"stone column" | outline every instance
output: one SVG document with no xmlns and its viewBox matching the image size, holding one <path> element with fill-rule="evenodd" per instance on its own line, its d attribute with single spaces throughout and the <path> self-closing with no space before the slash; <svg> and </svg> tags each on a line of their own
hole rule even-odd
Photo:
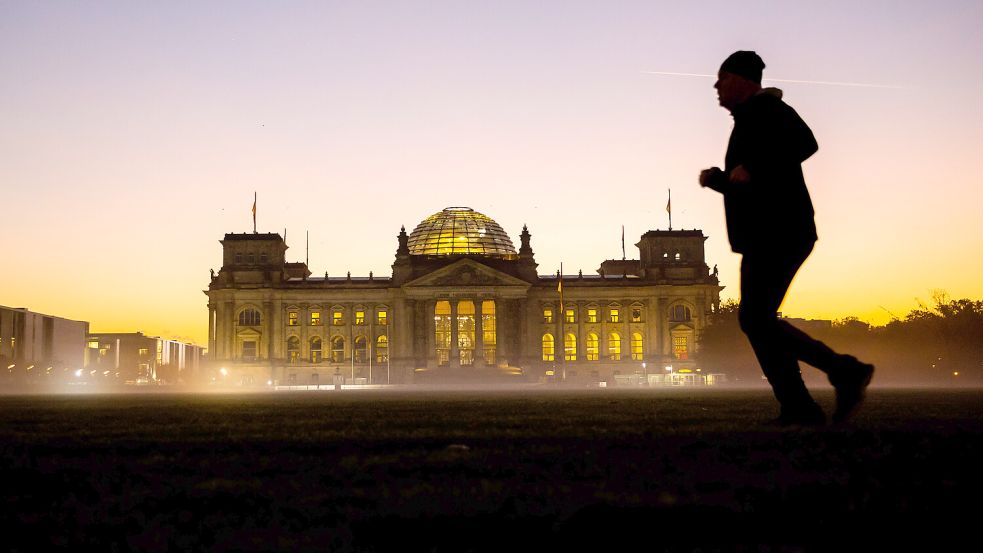
<svg viewBox="0 0 983 553">
<path fill-rule="evenodd" d="M 474 365 L 477 366 L 484 366 L 486 365 L 484 357 L 483 346 L 482 302 L 481 298 L 476 298 L 472 300 L 475 306 L 475 339 L 474 344 L 475 354 Z"/>
<path fill-rule="evenodd" d="M 659 356 L 666 356 L 668 351 L 668 344 L 669 340 L 668 333 L 668 297 L 662 296 L 658 298 L 657 307 L 657 316 L 655 321 L 657 326 L 656 331 L 656 343 L 652 353 Z"/>
<path fill-rule="evenodd" d="M 534 360 L 532 353 L 527 351 L 530 345 L 528 302 L 526 298 L 522 298 L 516 301 L 518 302 L 517 319 L 515 322 L 519 335 L 518 349 L 515 353 L 516 356 L 514 362 L 515 365 L 524 366 L 528 365 L 528 362 Z M 539 337 L 536 343 L 541 343 L 541 337 Z"/>
<path fill-rule="evenodd" d="M 236 356 L 234 347 L 235 327 L 236 322 L 235 317 L 234 301 L 225 301 L 225 306 L 224 329 L 222 341 L 223 341 L 224 357 L 232 361 Z"/>
<path fill-rule="evenodd" d="M 214 358 L 216 355 L 216 338 L 215 334 L 216 314 L 216 309 L 214 304 L 208 302 L 208 347 L 209 355 Z"/>
<path fill-rule="evenodd" d="M 450 301 L 451 313 L 451 340 L 449 358 L 449 367 L 459 367 L 460 365 L 458 342 L 458 300 L 452 299 Z"/>
<path fill-rule="evenodd" d="M 263 346 L 266 345 L 266 359 L 272 366 L 274 357 L 274 335 L 273 330 L 275 323 L 275 308 L 272 301 L 263 301 L 263 318 L 261 326 L 261 334 L 257 348 L 257 357 L 262 358 Z"/>
</svg>

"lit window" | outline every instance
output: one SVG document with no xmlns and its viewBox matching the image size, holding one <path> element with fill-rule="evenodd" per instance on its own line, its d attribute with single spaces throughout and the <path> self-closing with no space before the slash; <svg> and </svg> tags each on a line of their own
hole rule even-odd
<svg viewBox="0 0 983 553">
<path fill-rule="evenodd" d="M 554 361 L 555 350 L 554 349 L 554 340 L 553 336 L 549 334 L 545 334 L 542 339 L 542 361 Z"/>
<path fill-rule="evenodd" d="M 636 323 L 642 321 L 642 309 L 639 307 L 631 307 L 631 321 Z"/>
<path fill-rule="evenodd" d="M 683 360 L 688 359 L 688 337 L 684 336 L 673 336 L 673 356 L 677 359 Z"/>
<path fill-rule="evenodd" d="M 620 323 L 620 310 L 612 308 L 613 309 L 609 309 L 609 323 Z"/>
<path fill-rule="evenodd" d="M 288 363 L 297 363 L 300 358 L 300 342 L 299 338 L 295 336 L 291 336 L 287 341 L 287 357 Z"/>
<path fill-rule="evenodd" d="M 340 310 L 334 310 L 332 313 L 332 325 L 336 326 L 340 326 L 344 325 L 343 312 Z"/>
<path fill-rule="evenodd" d="M 641 333 L 632 333 L 631 338 L 631 344 L 630 342 L 632 360 L 639 361 L 643 360 L 643 341 Z"/>
<path fill-rule="evenodd" d="M 141 356 L 145 356 L 149 355 L 149 349 L 147 348 L 139 348 L 138 351 L 138 355 Z"/>
<path fill-rule="evenodd" d="M 476 335 L 475 308 L 474 302 L 467 300 L 458 301 L 457 310 L 457 336 L 460 366 L 467 366 L 473 365 L 474 359 L 474 353 Z"/>
<path fill-rule="evenodd" d="M 588 361 L 597 361 L 599 357 L 599 340 L 597 334 L 593 333 L 588 333 L 586 340 L 586 357 Z"/>
<path fill-rule="evenodd" d="M 361 310 L 357 310 L 359 311 L 355 311 L 355 320 L 354 324 L 357 325 L 364 325 L 365 323 L 365 312 Z"/>
<path fill-rule="evenodd" d="M 310 359 L 311 363 L 320 363 L 322 360 L 322 341 L 320 337 L 313 337 L 310 341 Z"/>
<path fill-rule="evenodd" d="M 574 309 L 565 309 L 564 314 L 564 319 L 566 323 L 576 323 L 576 313 Z"/>
<path fill-rule="evenodd" d="M 252 309 L 247 309 L 239 313 L 238 322 L 239 326 L 258 326 L 261 322 L 261 317 L 259 311 Z"/>
<path fill-rule="evenodd" d="M 98 349 L 99 347 L 99 341 L 97 340 L 90 340 L 88 343 L 88 348 L 91 349 Z"/>
<path fill-rule="evenodd" d="M 388 361 L 388 337 L 385 335 L 380 335 L 377 339 L 375 354 L 376 352 L 376 362 L 380 363 L 384 363 Z"/>
<path fill-rule="evenodd" d="M 484 358 L 487 365 L 494 365 L 496 362 L 497 330 L 496 305 L 494 300 L 484 300 L 482 303 L 482 341 Z"/>
<path fill-rule="evenodd" d="M 621 357 L 621 338 L 619 334 L 613 332 L 609 334 L 608 345 L 610 360 L 615 361 L 620 361 Z"/>
<path fill-rule="evenodd" d="M 288 314 L 288 319 L 287 326 L 299 326 L 299 317 L 298 312 L 294 311 L 290 311 Z"/>
<path fill-rule="evenodd" d="M 543 322 L 549 324 L 553 324 L 553 311 L 550 307 L 543 310 Z"/>
<path fill-rule="evenodd" d="M 674 258 L 675 256 L 675 260 L 677 260 L 677 261 L 681 259 L 681 254 L 678 252 L 676 252 Z"/>
<path fill-rule="evenodd" d="M 438 366 L 444 366 L 449 364 L 449 354 L 451 343 L 451 327 L 452 323 L 450 302 L 446 300 L 440 300 L 436 302 L 434 310 L 435 334 L 435 345 L 437 361 Z"/>
<path fill-rule="evenodd" d="M 378 310 L 377 313 L 377 325 L 384 326 L 388 325 L 388 315 L 386 310 Z"/>
<path fill-rule="evenodd" d="M 312 311 L 310 314 L 310 326 L 321 326 L 321 320 L 320 311 Z"/>
<path fill-rule="evenodd" d="M 339 336 L 335 336 L 331 341 L 331 361 L 335 363 L 341 363 L 344 358 L 344 339 Z"/>
<path fill-rule="evenodd" d="M 598 323 L 598 314 L 596 308 L 589 308 L 587 311 L 587 323 Z"/>
<path fill-rule="evenodd" d="M 575 335 L 571 333 L 567 333 L 565 337 L 564 346 L 564 359 L 567 361 L 576 361 L 577 357 L 577 351 L 576 344 L 577 340 Z"/>
</svg>

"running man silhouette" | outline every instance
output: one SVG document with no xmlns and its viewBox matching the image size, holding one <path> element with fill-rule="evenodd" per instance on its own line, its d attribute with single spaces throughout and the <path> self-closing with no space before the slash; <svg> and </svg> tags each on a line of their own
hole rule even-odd
<svg viewBox="0 0 983 553">
<path fill-rule="evenodd" d="M 766 64 L 754 51 L 738 51 L 727 58 L 720 67 L 715 85 L 720 105 L 731 112 L 734 123 L 725 158 L 725 169 L 714 167 L 700 172 L 699 183 L 723 194 L 729 241 L 733 251 L 742 254 L 740 289 L 739 321 L 772 388 L 781 408 L 777 423 L 781 425 L 825 425 L 825 414 L 809 393 L 801 377 L 798 361 L 803 361 L 825 372 L 836 391 L 836 405 L 832 421 L 838 423 L 851 417 L 861 405 L 875 367 L 851 356 L 840 354 L 778 317 L 777 312 L 797 271 L 811 252 L 817 239 L 813 208 L 800 165 L 818 150 L 818 146 L 811 130 L 791 107 L 782 101 L 781 90 L 761 87 L 762 72 Z"/>
</svg>

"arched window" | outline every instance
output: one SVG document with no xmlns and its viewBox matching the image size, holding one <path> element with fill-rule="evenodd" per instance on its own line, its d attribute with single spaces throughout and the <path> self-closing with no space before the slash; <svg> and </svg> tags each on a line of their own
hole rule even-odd
<svg viewBox="0 0 983 553">
<path fill-rule="evenodd" d="M 297 336 L 292 336 L 287 339 L 287 359 L 289 363 L 295 363 L 299 361 L 300 355 L 300 340 Z"/>
<path fill-rule="evenodd" d="M 241 311 L 238 318 L 238 326 L 257 326 L 261 324 L 261 317 L 260 312 L 251 308 Z"/>
<path fill-rule="evenodd" d="M 639 361 L 643 361 L 643 339 L 641 334 L 636 332 L 631 334 L 631 345 L 630 343 L 632 360 Z"/>
<path fill-rule="evenodd" d="M 388 350 L 388 337 L 385 335 L 381 335 L 377 337 L 375 353 L 376 353 L 376 362 L 380 363 L 384 363 L 388 361 L 389 357 Z"/>
<path fill-rule="evenodd" d="M 592 332 L 587 334 L 586 341 L 586 357 L 588 361 L 597 361 L 599 357 L 599 342 L 598 335 Z"/>
<path fill-rule="evenodd" d="M 312 337 L 310 340 L 310 359 L 311 363 L 319 363 L 323 360 L 322 353 L 322 339 L 319 337 Z"/>
<path fill-rule="evenodd" d="M 680 304 L 670 307 L 670 321 L 675 322 L 687 322 L 691 320 L 691 312 L 688 306 Z"/>
<path fill-rule="evenodd" d="M 476 315 L 474 302 L 470 300 L 460 300 L 457 305 L 457 331 L 459 358 L 460 366 L 469 366 L 474 364 L 474 352 L 476 336 L 476 328 L 475 317 Z"/>
<path fill-rule="evenodd" d="M 555 357 L 554 338 L 552 335 L 547 333 L 543 335 L 542 342 L 542 361 L 554 361 Z"/>
<path fill-rule="evenodd" d="M 482 313 L 481 317 L 482 323 L 482 341 L 484 360 L 487 365 L 494 365 L 496 361 L 497 333 L 497 328 L 496 305 L 494 300 L 484 300 L 482 303 Z"/>
<path fill-rule="evenodd" d="M 367 354 L 366 350 L 367 344 L 366 338 L 363 336 L 357 336 L 354 341 L 354 347 L 355 363 L 362 363 L 366 362 L 367 358 Z"/>
<path fill-rule="evenodd" d="M 565 337 L 564 346 L 564 360 L 569 361 L 576 361 L 577 357 L 577 340 L 576 335 L 572 333 L 568 333 Z"/>
<path fill-rule="evenodd" d="M 331 362 L 336 363 L 341 363 L 344 359 L 344 338 L 340 336 L 335 336 L 331 341 Z"/>
<path fill-rule="evenodd" d="M 608 345 L 610 360 L 615 361 L 620 361 L 621 357 L 621 338 L 619 334 L 615 332 L 610 332 L 608 339 Z"/>
<path fill-rule="evenodd" d="M 445 366 L 449 364 L 449 355 L 451 343 L 451 309 L 450 302 L 446 300 L 440 300 L 436 302 L 434 310 L 435 334 L 435 340 L 436 354 L 438 366 Z"/>
</svg>

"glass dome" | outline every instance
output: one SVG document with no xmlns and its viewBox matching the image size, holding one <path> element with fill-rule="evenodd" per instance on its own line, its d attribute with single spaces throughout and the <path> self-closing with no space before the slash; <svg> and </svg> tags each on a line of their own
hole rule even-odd
<svg viewBox="0 0 983 553">
<path fill-rule="evenodd" d="M 408 247 L 411 255 L 449 255 L 470 254 L 512 259 L 518 256 L 509 237 L 496 221 L 467 207 L 449 207 L 428 217 L 418 224 L 408 238 Z"/>
</svg>

